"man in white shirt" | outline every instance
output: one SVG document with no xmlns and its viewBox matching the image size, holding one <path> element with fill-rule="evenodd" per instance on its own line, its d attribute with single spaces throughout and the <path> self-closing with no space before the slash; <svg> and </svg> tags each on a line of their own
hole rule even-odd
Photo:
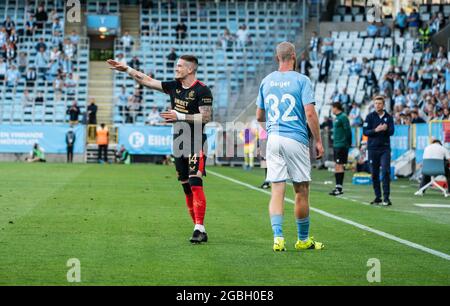
<svg viewBox="0 0 450 306">
<path fill-rule="evenodd" d="M 160 123 L 161 123 L 161 119 L 160 114 L 158 111 L 157 107 L 153 107 L 151 112 L 148 115 L 147 120 L 147 124 L 152 125 L 156 125 Z"/>
<path fill-rule="evenodd" d="M 128 31 L 125 31 L 124 35 L 121 37 L 121 41 L 124 48 L 126 52 L 130 52 L 133 42 L 133 38 L 130 36 Z"/>
<path fill-rule="evenodd" d="M 248 30 L 245 24 L 241 26 L 240 25 L 239 29 L 236 33 L 238 45 L 239 47 L 244 48 L 248 42 L 249 34 Z"/>
<path fill-rule="evenodd" d="M 450 194 L 450 171 L 449 167 L 450 157 L 450 152 L 442 145 L 441 141 L 437 139 L 433 139 L 431 144 L 424 149 L 423 159 L 437 159 L 442 160 L 445 166 L 445 174 L 447 181 L 447 189 Z M 430 176 L 422 175 L 422 178 L 420 187 L 422 187 L 429 183 L 431 179 Z"/>
</svg>

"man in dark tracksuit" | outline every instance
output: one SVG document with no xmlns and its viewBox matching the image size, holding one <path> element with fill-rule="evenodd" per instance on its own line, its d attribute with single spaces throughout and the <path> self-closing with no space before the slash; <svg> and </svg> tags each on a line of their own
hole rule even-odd
<svg viewBox="0 0 450 306">
<path fill-rule="evenodd" d="M 392 204 L 389 197 L 390 195 L 390 158 L 391 154 L 390 145 L 390 138 L 394 133 L 394 124 L 392 116 L 387 113 L 384 109 L 384 97 L 378 95 L 374 100 L 375 111 L 367 115 L 363 128 L 363 134 L 368 137 L 368 154 L 372 177 L 374 190 L 376 198 L 370 203 L 372 204 L 388 206 Z M 383 193 L 384 201 L 381 200 L 380 178 L 379 177 L 380 165 L 382 170 L 383 186 Z"/>
</svg>

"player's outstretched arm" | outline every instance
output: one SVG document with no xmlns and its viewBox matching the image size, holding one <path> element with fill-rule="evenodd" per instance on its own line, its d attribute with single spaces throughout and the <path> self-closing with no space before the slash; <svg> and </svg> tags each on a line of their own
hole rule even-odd
<svg viewBox="0 0 450 306">
<path fill-rule="evenodd" d="M 143 73 L 136 70 L 124 64 L 111 59 L 110 59 L 106 61 L 110 65 L 110 69 L 115 70 L 121 72 L 125 72 L 137 82 L 140 84 L 149 88 L 163 92 L 163 89 L 160 81 L 153 79 Z"/>
<path fill-rule="evenodd" d="M 315 141 L 316 153 L 316 159 L 319 159 L 323 157 L 324 151 L 321 138 L 319 122 L 316 110 L 315 109 L 315 105 L 313 104 L 309 104 L 305 106 L 305 111 L 309 127 L 313 135 Z"/>
</svg>

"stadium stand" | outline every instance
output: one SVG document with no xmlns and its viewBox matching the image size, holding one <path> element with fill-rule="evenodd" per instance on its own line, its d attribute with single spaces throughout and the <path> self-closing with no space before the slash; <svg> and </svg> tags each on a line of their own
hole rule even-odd
<svg viewBox="0 0 450 306">
<path fill-rule="evenodd" d="M 13 41 L 11 48 L 15 49 L 16 56 L 11 58 L 6 53 L 4 66 L 0 64 L 0 76 L 4 69 L 6 73 L 0 83 L 0 123 L 7 124 L 47 124 L 67 122 L 68 118 L 66 114 L 67 109 L 75 99 L 83 112 L 86 106 L 88 79 L 88 41 L 84 38 L 80 38 L 78 43 L 74 44 L 69 38 L 64 35 L 64 11 L 63 2 L 55 0 L 35 1 L 16 1 L 9 0 L 0 4 L 0 19 L 5 21 L 2 28 L 6 28 L 7 16 L 15 23 L 10 33 L 3 31 L 0 35 L 0 43 L 4 46 Z M 33 68 L 37 76 L 35 81 L 27 79 L 27 74 Z M 45 51 L 41 54 L 39 51 L 40 47 L 44 47 Z M 40 20 L 44 20 L 41 29 Z M 70 81 L 69 74 L 73 74 Z M 21 70 L 14 69 L 13 65 Z M 38 8 L 43 4 L 42 10 Z"/>
<path fill-rule="evenodd" d="M 297 1 L 222 1 L 218 2 L 193 0 L 178 2 L 171 6 L 166 1 L 154 1 L 151 8 L 142 7 L 141 16 L 141 36 L 135 39 L 134 47 L 129 52 L 117 39 L 115 47 L 115 55 L 123 54 L 127 64 L 136 55 L 146 69 L 145 73 L 152 73 L 158 80 L 168 80 L 173 78 L 173 68 L 168 56 L 173 47 L 177 56 L 188 53 L 196 54 L 199 58 L 200 66 L 197 77 L 212 88 L 215 99 L 215 114 L 220 113 L 229 108 L 240 92 L 250 82 L 255 82 L 258 68 L 273 62 L 273 48 L 276 43 L 288 39 L 293 40 L 301 26 L 301 12 Z M 125 105 L 126 101 L 117 99 L 114 114 L 114 123 L 131 122 L 142 125 L 153 106 L 157 106 L 160 111 L 167 106 L 168 99 L 165 95 L 149 90 L 143 89 L 144 102 L 135 116 L 127 116 L 123 110 L 130 109 Z M 120 95 L 122 85 L 126 86 L 128 95 L 135 83 L 124 75 L 115 74 L 115 97 Z M 177 38 L 175 29 L 182 21 L 188 27 L 185 36 Z M 246 26 L 248 32 L 244 29 L 238 33 L 242 25 Z"/>
<path fill-rule="evenodd" d="M 443 49 L 433 53 L 429 50 L 419 47 L 419 38 L 413 38 L 407 33 L 402 37 L 397 29 L 392 37 L 379 37 L 373 38 L 367 37 L 367 32 L 345 31 L 331 33 L 334 40 L 334 52 L 335 56 L 331 62 L 330 70 L 327 82 L 318 82 L 319 69 L 316 64 L 311 71 L 311 78 L 315 83 L 315 95 L 321 121 L 330 116 L 331 104 L 334 100 L 338 102 L 345 88 L 350 97 L 347 107 L 350 111 L 353 100 L 361 109 L 361 116 L 364 117 L 369 110 L 369 102 L 373 94 L 378 93 L 385 95 L 387 99 L 388 109 L 394 111 L 397 125 L 405 121 L 401 116 L 409 117 L 411 113 L 415 108 L 423 119 L 448 119 L 448 113 L 444 115 L 444 109 L 448 107 L 448 94 L 445 88 L 445 75 L 448 61 L 447 56 Z M 376 83 L 372 86 L 367 86 L 367 77 L 371 68 L 376 78 Z M 357 73 L 352 73 L 352 58 L 356 58 L 356 62 L 360 65 L 361 71 Z M 394 43 L 399 50 L 398 55 L 392 57 L 392 47 Z M 434 95 L 436 99 L 431 102 L 433 105 L 432 110 L 428 110 L 428 100 L 432 100 Z M 401 89 L 400 97 L 396 97 L 394 89 Z M 375 57 L 378 48 L 380 57 Z M 432 81 L 426 81 L 429 76 Z M 410 87 L 413 91 L 408 93 Z M 417 86 L 414 80 L 418 81 Z"/>
</svg>

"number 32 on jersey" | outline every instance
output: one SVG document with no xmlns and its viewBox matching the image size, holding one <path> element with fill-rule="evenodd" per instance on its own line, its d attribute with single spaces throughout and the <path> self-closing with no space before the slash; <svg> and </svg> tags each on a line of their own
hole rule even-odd
<svg viewBox="0 0 450 306">
<path fill-rule="evenodd" d="M 271 112 L 268 113 L 268 117 L 269 121 L 274 122 L 278 121 L 281 115 L 281 120 L 286 122 L 298 120 L 298 116 L 294 115 L 291 115 L 292 110 L 295 108 L 296 102 L 295 98 L 290 94 L 285 94 L 279 99 L 275 94 L 269 94 L 265 100 L 265 104 L 270 106 Z M 282 115 L 280 109 L 280 103 L 289 103 L 287 108 Z"/>
</svg>

